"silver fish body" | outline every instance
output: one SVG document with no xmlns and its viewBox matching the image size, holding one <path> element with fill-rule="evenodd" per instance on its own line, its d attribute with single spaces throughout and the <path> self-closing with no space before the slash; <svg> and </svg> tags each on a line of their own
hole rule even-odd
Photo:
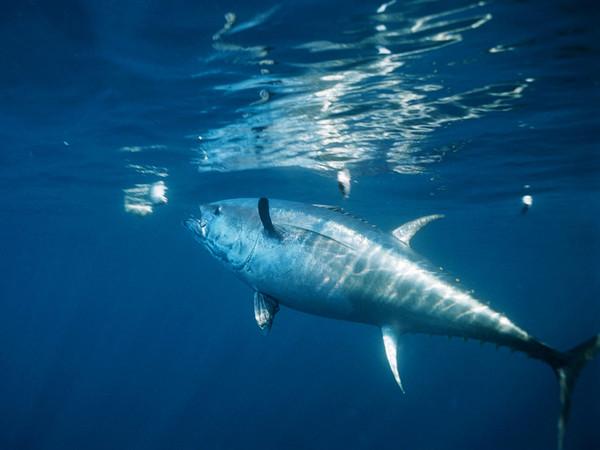
<svg viewBox="0 0 600 450">
<path fill-rule="evenodd" d="M 464 337 L 506 346 L 549 364 L 557 375 L 561 390 L 561 411 L 558 424 L 559 436 L 558 445 L 561 449 L 570 405 L 570 394 L 580 369 L 600 348 L 600 335 L 595 336 L 569 352 L 559 352 L 537 340 L 506 317 L 475 298 L 410 248 L 410 238 L 423 226 L 439 216 L 430 216 L 405 224 L 389 234 L 345 213 L 337 208 L 261 198 L 225 200 L 200 207 L 200 218 L 189 219 L 185 224 L 203 245 L 255 291 L 255 316 L 260 329 L 269 329 L 280 305 L 311 314 L 337 319 L 365 323 L 380 327 L 389 364 L 398 385 L 403 389 L 397 365 L 397 342 L 404 333 L 421 333 Z"/>
</svg>

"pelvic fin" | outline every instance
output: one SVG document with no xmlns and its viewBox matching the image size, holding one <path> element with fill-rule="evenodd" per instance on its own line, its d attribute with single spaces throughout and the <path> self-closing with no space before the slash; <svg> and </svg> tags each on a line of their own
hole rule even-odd
<svg viewBox="0 0 600 450">
<path fill-rule="evenodd" d="M 254 313 L 256 322 L 261 331 L 266 334 L 270 331 L 275 314 L 279 311 L 278 302 L 274 299 L 257 291 L 254 294 Z"/>
</svg>

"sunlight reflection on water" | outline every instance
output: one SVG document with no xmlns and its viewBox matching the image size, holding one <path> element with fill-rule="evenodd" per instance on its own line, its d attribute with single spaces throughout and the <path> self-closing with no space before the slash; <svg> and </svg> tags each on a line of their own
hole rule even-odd
<svg viewBox="0 0 600 450">
<path fill-rule="evenodd" d="M 239 45 L 229 41 L 229 34 L 235 29 L 233 12 L 227 15 L 225 25 L 214 37 L 215 59 L 232 58 L 239 64 L 256 64 L 263 67 L 258 75 L 214 88 L 230 95 L 256 89 L 258 100 L 238 110 L 241 118 L 203 133 L 204 140 L 195 147 L 198 156 L 194 161 L 200 171 L 230 171 L 287 166 L 296 166 L 316 170 L 340 170 L 351 165 L 353 172 L 392 171 L 399 173 L 421 173 L 427 164 L 439 161 L 441 153 L 425 153 L 420 144 L 431 132 L 448 123 L 480 117 L 487 112 L 511 110 L 515 99 L 521 97 L 529 80 L 486 85 L 450 95 L 439 95 L 445 87 L 431 77 L 415 77 L 399 70 L 408 60 L 462 41 L 467 35 L 491 20 L 492 16 L 484 11 L 485 3 L 480 2 L 457 9 L 413 17 L 402 11 L 400 6 L 391 1 L 380 6 L 376 14 L 354 25 L 362 29 L 368 23 L 371 34 L 354 42 L 310 41 L 296 46 L 293 50 L 323 56 L 311 62 L 276 61 L 301 70 L 298 75 L 277 77 L 266 45 Z M 268 19 L 274 11 L 270 10 L 259 16 L 261 23 Z M 356 30 L 343 30 L 342 37 Z M 266 69 L 265 61 L 271 62 Z"/>
</svg>

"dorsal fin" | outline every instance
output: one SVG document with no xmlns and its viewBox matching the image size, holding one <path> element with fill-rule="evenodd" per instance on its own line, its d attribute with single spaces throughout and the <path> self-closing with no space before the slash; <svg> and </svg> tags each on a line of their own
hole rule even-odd
<svg viewBox="0 0 600 450">
<path fill-rule="evenodd" d="M 370 225 L 370 223 L 364 219 L 360 217 L 354 215 L 343 209 L 342 207 L 333 205 L 315 204 L 312 205 L 319 208 L 321 208 L 326 209 L 330 211 L 339 213 L 343 215 L 359 221 L 364 223 L 365 224 Z"/>
<path fill-rule="evenodd" d="M 269 202 L 267 198 L 261 197 L 258 202 L 258 209 L 260 218 L 266 233 L 271 236 L 275 237 L 279 237 L 279 235 L 275 229 L 272 222 L 270 215 L 269 208 Z"/>
<path fill-rule="evenodd" d="M 344 213 L 344 211 L 342 207 L 334 205 L 317 204 L 313 204 L 313 206 L 329 210 L 334 212 L 343 213 Z"/>
<path fill-rule="evenodd" d="M 395 229 L 392 233 L 396 238 L 407 245 L 410 245 L 410 241 L 415 234 L 422 228 L 429 223 L 435 220 L 440 219 L 444 217 L 443 215 L 436 214 L 422 217 L 406 223 Z"/>
</svg>

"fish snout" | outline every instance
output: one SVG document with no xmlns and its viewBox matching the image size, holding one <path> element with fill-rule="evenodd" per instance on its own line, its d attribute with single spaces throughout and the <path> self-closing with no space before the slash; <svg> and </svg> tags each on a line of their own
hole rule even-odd
<svg viewBox="0 0 600 450">
<path fill-rule="evenodd" d="M 206 239 L 206 226 L 207 224 L 205 220 L 201 218 L 199 219 L 192 217 L 188 218 L 183 221 L 183 226 L 189 230 L 194 236 L 200 239 Z"/>
</svg>

